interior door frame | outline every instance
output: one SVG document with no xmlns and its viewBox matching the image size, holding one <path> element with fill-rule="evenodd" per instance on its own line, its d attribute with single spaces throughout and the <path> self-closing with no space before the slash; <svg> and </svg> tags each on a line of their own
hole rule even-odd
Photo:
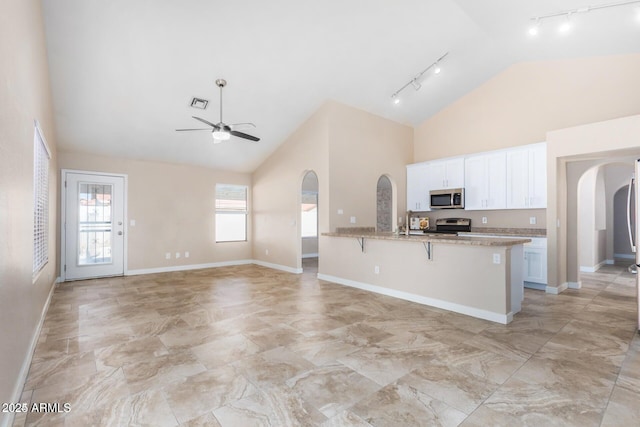
<svg viewBox="0 0 640 427">
<path fill-rule="evenodd" d="M 66 198 L 67 194 L 66 189 L 66 175 L 70 173 L 88 175 L 105 176 L 123 178 L 124 182 L 123 207 L 124 211 L 124 227 L 123 270 L 124 276 L 128 275 L 128 174 L 123 174 L 81 170 L 67 169 L 61 169 L 61 195 L 60 230 L 60 277 L 62 282 L 66 281 L 66 272 L 64 267 L 66 264 L 66 232 L 65 228 L 66 216 Z"/>
</svg>

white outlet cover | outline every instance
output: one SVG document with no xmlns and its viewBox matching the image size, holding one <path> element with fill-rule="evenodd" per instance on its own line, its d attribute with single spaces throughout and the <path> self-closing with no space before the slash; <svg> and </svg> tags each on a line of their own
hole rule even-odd
<svg viewBox="0 0 640 427">
<path fill-rule="evenodd" d="M 487 224 L 488 220 L 487 217 L 482 217 L 482 222 L 483 224 Z"/>
<path fill-rule="evenodd" d="M 376 265 L 374 268 L 374 272 L 375 274 L 379 274 L 380 271 L 379 266 Z"/>
<path fill-rule="evenodd" d="M 343 209 L 338 209 L 337 212 L 338 216 L 339 215 L 345 214 L 344 213 Z"/>
<path fill-rule="evenodd" d="M 176 252 L 175 257 L 177 259 L 181 257 L 179 256 L 181 256 L 179 252 Z"/>
<path fill-rule="evenodd" d="M 537 219 L 534 215 L 534 217 L 530 217 L 530 223 L 531 225 L 535 225 L 537 223 Z"/>
<path fill-rule="evenodd" d="M 165 258 L 167 259 L 171 259 L 171 253 L 165 253 Z"/>
<path fill-rule="evenodd" d="M 130 226 L 133 227 L 136 225 L 136 220 L 132 219 L 130 221 Z"/>
<path fill-rule="evenodd" d="M 355 216 L 351 216 L 350 219 L 350 223 L 355 224 L 356 222 L 356 218 Z"/>
<path fill-rule="evenodd" d="M 493 263 L 496 264 L 500 264 L 501 262 L 501 255 L 498 253 L 494 253 L 493 256 Z"/>
<path fill-rule="evenodd" d="M 185 255 L 184 253 L 185 258 L 189 258 L 190 255 L 188 251 L 185 251 Z"/>
</svg>

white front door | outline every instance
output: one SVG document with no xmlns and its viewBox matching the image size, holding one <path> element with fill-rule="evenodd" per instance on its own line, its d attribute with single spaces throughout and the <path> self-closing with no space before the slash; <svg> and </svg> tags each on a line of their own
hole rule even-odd
<svg viewBox="0 0 640 427">
<path fill-rule="evenodd" d="M 83 172 L 63 171 L 63 204 L 64 208 L 63 225 L 63 280 L 72 280 L 121 275 L 124 275 L 124 252 L 125 242 L 124 235 L 125 207 L 124 202 L 125 176 L 97 174 Z"/>
</svg>

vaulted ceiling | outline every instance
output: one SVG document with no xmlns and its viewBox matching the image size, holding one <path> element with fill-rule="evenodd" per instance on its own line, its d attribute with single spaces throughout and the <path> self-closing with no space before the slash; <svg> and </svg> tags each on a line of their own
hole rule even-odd
<svg viewBox="0 0 640 427">
<path fill-rule="evenodd" d="M 42 0 L 59 149 L 133 158 L 185 163 L 250 173 L 327 99 L 332 99 L 414 127 L 515 62 L 640 52 L 640 3 L 572 15 L 573 30 L 561 36 L 555 29 L 563 17 L 545 20 L 536 38 L 527 33 L 532 17 L 583 7 L 589 2 L 574 0 L 331 0 L 315 1 L 283 0 L 261 1 L 257 0 Z M 216 78 L 225 78 L 229 84 L 224 90 L 224 123 L 253 122 L 257 126 L 238 129 L 262 138 L 256 143 L 236 138 L 216 145 L 208 132 L 176 132 L 175 128 L 201 128 L 200 123 L 190 117 L 196 115 L 216 123 L 220 115 Z M 392 104 L 390 96 L 446 52 L 441 74 L 433 75 L 430 70 L 420 79 L 421 89 L 417 91 L 411 85 L 400 93 L 401 104 Z M 193 109 L 189 104 L 194 96 L 210 100 L 206 110 Z"/>
</svg>

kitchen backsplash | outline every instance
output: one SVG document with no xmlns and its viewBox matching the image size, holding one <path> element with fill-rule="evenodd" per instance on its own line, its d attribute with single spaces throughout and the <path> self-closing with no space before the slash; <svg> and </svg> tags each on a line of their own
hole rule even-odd
<svg viewBox="0 0 640 427">
<path fill-rule="evenodd" d="M 497 227 L 502 228 L 527 228 L 544 229 L 547 227 L 546 222 L 546 209 L 521 209 L 501 210 L 469 211 L 461 209 L 442 209 L 427 212 L 413 213 L 413 216 L 429 217 L 430 221 L 430 226 L 435 227 L 435 219 L 442 218 L 451 218 L 458 217 L 471 219 L 471 224 L 473 228 L 488 227 L 493 228 Z M 531 224 L 531 218 L 535 218 L 535 224 Z M 484 216 L 487 220 L 486 223 L 481 222 Z"/>
</svg>

